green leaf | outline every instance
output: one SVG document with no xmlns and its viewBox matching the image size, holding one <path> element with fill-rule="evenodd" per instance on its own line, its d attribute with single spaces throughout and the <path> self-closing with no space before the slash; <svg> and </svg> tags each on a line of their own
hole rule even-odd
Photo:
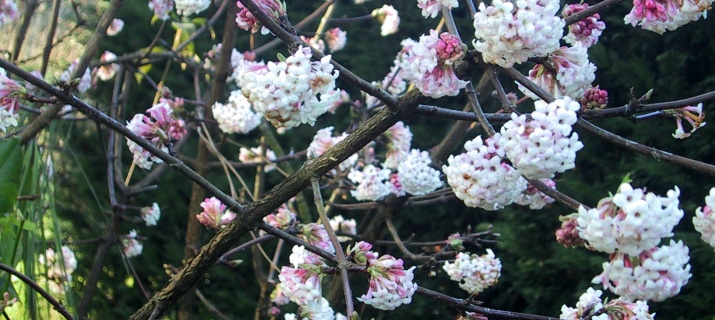
<svg viewBox="0 0 715 320">
<path fill-rule="evenodd" d="M 286 57 L 280 53 L 279 54 L 278 52 L 277 57 L 279 60 L 279 61 L 284 62 L 286 61 Z"/>
<path fill-rule="evenodd" d="M 19 187 L 22 170 L 22 153 L 20 139 L 9 139 L 0 142 L 0 214 L 12 212 L 19 192 Z"/>
</svg>

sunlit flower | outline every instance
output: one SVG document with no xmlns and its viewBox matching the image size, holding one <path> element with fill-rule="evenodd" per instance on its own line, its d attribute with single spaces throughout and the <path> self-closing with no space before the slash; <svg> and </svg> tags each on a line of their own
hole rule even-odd
<svg viewBox="0 0 715 320">
<path fill-rule="evenodd" d="M 347 32 L 337 27 L 329 29 L 325 32 L 325 40 L 327 44 L 330 49 L 331 53 L 341 50 L 345 47 L 347 39 Z"/>
<path fill-rule="evenodd" d="M 221 229 L 236 218 L 236 214 L 230 210 L 226 210 L 226 205 L 216 198 L 212 196 L 211 198 L 207 198 L 199 204 L 203 209 L 203 211 L 195 216 L 205 227 L 213 229 Z"/>
<path fill-rule="evenodd" d="M 231 92 L 228 103 L 224 104 L 217 102 L 212 106 L 213 115 L 222 131 L 226 133 L 240 133 L 245 134 L 253 130 L 261 123 L 262 116 L 252 111 L 250 102 L 242 94 L 240 90 L 235 90 Z"/>
<path fill-rule="evenodd" d="M 377 19 L 382 23 L 381 28 L 381 35 L 386 36 L 397 32 L 399 27 L 400 19 L 398 12 L 393 6 L 389 5 L 383 5 L 383 7 L 376 9 L 372 11 L 371 15 Z"/>
<path fill-rule="evenodd" d="M 107 36 L 114 36 L 116 35 L 123 30 L 124 25 L 124 21 L 120 19 L 113 19 L 112 23 L 110 25 L 107 30 Z"/>
<path fill-rule="evenodd" d="M 97 68 L 97 75 L 102 81 L 107 81 L 114 77 L 116 73 L 119 68 L 119 65 L 115 63 L 105 64 Z M 113 52 L 105 51 L 100 58 L 100 62 L 104 62 L 113 61 L 117 59 L 117 57 Z"/>
<path fill-rule="evenodd" d="M 162 20 L 167 20 L 170 18 L 169 14 L 174 8 L 174 0 L 150 0 L 148 5 L 150 9 L 154 11 L 155 16 Z"/>
</svg>

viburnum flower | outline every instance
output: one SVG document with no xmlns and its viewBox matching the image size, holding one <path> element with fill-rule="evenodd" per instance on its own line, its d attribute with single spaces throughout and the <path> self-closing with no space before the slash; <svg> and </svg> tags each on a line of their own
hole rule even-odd
<svg viewBox="0 0 715 320">
<path fill-rule="evenodd" d="M 345 219 L 340 215 L 338 215 L 329 220 L 331 226 L 334 231 L 339 232 L 355 235 L 357 233 L 356 229 L 357 225 L 355 219 Z M 337 237 L 340 242 L 344 242 L 351 241 L 353 238 L 346 236 L 339 236 Z"/>
<path fill-rule="evenodd" d="M 306 37 L 302 35 L 301 34 L 300 38 L 311 47 L 317 50 L 317 51 L 324 52 L 326 47 L 325 41 L 319 38 L 315 37 Z"/>
<path fill-rule="evenodd" d="M 254 66 L 250 68 L 242 68 L 237 77 L 237 81 L 243 93 L 253 105 L 254 110 L 262 114 L 276 127 L 296 127 L 304 122 L 312 126 L 318 117 L 328 111 L 333 104 L 340 98 L 340 91 L 335 89 L 335 79 L 339 76 L 330 63 L 331 56 L 327 55 L 320 60 L 311 62 L 312 53 L 310 48 L 301 46 L 296 52 L 284 61 L 276 63 L 270 62 L 266 65 Z"/>
<path fill-rule="evenodd" d="M 119 65 L 115 63 L 110 64 L 106 64 L 101 66 L 97 68 L 97 75 L 102 81 L 107 81 L 114 77 L 119 67 Z M 108 51 L 105 51 L 100 58 L 100 62 L 106 62 L 116 60 L 117 56 L 113 53 Z"/>
<path fill-rule="evenodd" d="M 264 217 L 262 220 L 273 227 L 281 229 L 286 229 L 293 226 L 297 222 L 296 214 L 292 211 L 288 205 L 284 203 L 277 209 L 275 213 L 270 214 Z"/>
<path fill-rule="evenodd" d="M 383 198 L 391 194 L 393 189 L 389 179 L 391 173 L 389 169 L 381 169 L 371 165 L 367 165 L 360 172 L 354 168 L 352 168 L 348 175 L 348 179 L 357 184 L 356 189 L 351 191 L 352 196 L 361 201 L 375 201 Z"/>
<path fill-rule="evenodd" d="M 427 151 L 421 151 L 417 149 L 413 149 L 399 164 L 397 168 L 400 184 L 403 190 L 408 193 L 414 195 L 423 195 L 431 192 L 442 186 L 442 182 L 440 179 L 440 172 L 434 168 L 430 167 L 431 159 Z"/>
<path fill-rule="evenodd" d="M 10 22 L 18 17 L 18 9 L 16 4 L 14 0 L 2 0 L 0 3 L 0 25 Z"/>
<path fill-rule="evenodd" d="M 244 163 L 262 163 L 275 161 L 277 158 L 274 152 L 268 148 L 264 154 L 261 146 L 259 146 L 248 149 L 248 148 L 241 147 L 239 151 L 238 160 Z M 269 172 L 275 170 L 275 164 L 266 164 L 265 167 L 265 172 Z"/>
<path fill-rule="evenodd" d="M 324 276 L 321 272 L 321 268 L 324 264 L 318 256 L 305 250 L 303 246 L 294 246 L 290 258 L 291 263 L 293 267 L 282 266 L 279 277 L 283 294 L 292 301 L 302 306 L 322 297 L 322 292 L 321 281 Z"/>
<path fill-rule="evenodd" d="M 312 141 L 307 149 L 308 158 L 316 158 L 320 156 L 333 146 L 338 143 L 344 140 L 349 136 L 346 132 L 336 137 L 332 137 L 333 126 L 318 130 Z M 353 154 L 337 166 L 342 172 L 351 168 L 358 162 L 358 154 Z"/>
<path fill-rule="evenodd" d="M 563 38 L 567 43 L 575 46 L 578 42 L 587 48 L 597 43 L 599 38 L 606 26 L 604 22 L 599 20 L 600 18 L 600 14 L 596 13 L 568 26 L 569 33 Z M 577 4 L 570 4 L 566 6 L 562 12 L 562 17 L 565 18 L 576 13 L 583 11 L 589 7 L 588 3 L 581 3 Z"/>
<path fill-rule="evenodd" d="M 167 145 L 173 140 L 179 140 L 186 132 L 184 121 L 173 116 L 173 109 L 170 105 L 169 100 L 163 99 L 146 111 L 150 116 L 140 114 L 136 114 L 127 124 L 127 128 L 139 136 L 147 140 L 158 148 L 166 152 L 168 151 Z M 150 171 L 153 163 L 163 163 L 161 159 L 153 155 L 133 141 L 127 139 L 127 145 L 129 149 L 133 154 L 133 159 L 137 166 Z"/>
<path fill-rule="evenodd" d="M 459 282 L 459 286 L 470 294 L 475 295 L 480 293 L 488 287 L 497 283 L 501 273 L 501 261 L 496 257 L 491 249 L 487 249 L 487 254 L 480 256 L 462 252 L 458 253 L 453 263 L 447 261 L 442 267 L 449 276 L 451 280 Z"/>
<path fill-rule="evenodd" d="M 226 209 L 226 205 L 222 203 L 219 199 L 213 197 L 207 198 L 199 204 L 203 209 L 203 211 L 195 216 L 205 227 L 219 230 L 236 218 L 236 214 L 231 211 Z"/>
<path fill-rule="evenodd" d="M 413 281 L 414 276 L 413 272 L 415 268 L 414 266 L 408 270 L 404 270 L 402 259 L 396 259 L 389 255 L 384 255 L 376 259 L 369 260 L 367 271 L 370 276 L 370 281 L 369 288 L 367 293 L 357 298 L 360 301 L 381 310 L 393 310 L 397 307 L 403 304 L 409 304 L 413 295 L 417 289 L 417 285 Z"/>
<path fill-rule="evenodd" d="M 531 209 L 535 210 L 539 210 L 548 204 L 553 203 L 555 200 L 542 192 L 535 187 L 531 184 L 529 184 L 526 190 L 525 190 L 516 198 L 514 202 L 519 205 L 527 206 Z M 549 179 L 540 179 L 544 184 L 553 189 L 555 189 L 556 184 L 553 180 Z"/>
<path fill-rule="evenodd" d="M 605 90 L 603 90 L 597 85 L 586 90 L 580 100 L 582 109 L 602 109 L 606 107 L 608 102 L 608 92 Z"/>
<path fill-rule="evenodd" d="M 176 10 L 178 14 L 184 16 L 188 16 L 193 14 L 197 14 L 207 9 L 212 2 L 209 0 L 174 0 Z"/>
<path fill-rule="evenodd" d="M 222 131 L 226 133 L 240 133 L 245 134 L 253 130 L 261 123 L 262 116 L 252 111 L 250 102 L 247 99 L 238 89 L 231 92 L 228 103 L 224 104 L 217 102 L 212 106 L 213 115 Z"/>
<path fill-rule="evenodd" d="M 702 240 L 709 244 L 711 247 L 715 248 L 715 217 L 713 214 L 713 208 L 715 208 L 715 188 L 711 188 L 708 196 L 705 197 L 705 206 L 696 208 L 696 214 L 692 220 L 695 228 L 701 235 Z"/>
<path fill-rule="evenodd" d="M 240 1 L 237 1 L 238 11 L 236 21 L 239 28 L 256 34 L 260 28 L 262 34 L 267 34 L 270 32 L 260 24 L 260 23 L 253 15 Z M 275 0 L 258 0 L 253 2 L 265 13 L 277 21 L 286 11 L 285 4 Z"/>
<path fill-rule="evenodd" d="M 673 133 L 673 137 L 679 139 L 683 139 L 688 137 L 698 129 L 706 125 L 706 122 L 703 121 L 705 115 L 702 109 L 703 107 L 702 103 L 700 103 L 696 106 L 688 106 L 670 110 L 663 111 L 667 114 L 673 115 L 676 119 L 677 127 L 675 133 Z M 693 127 L 689 132 L 685 132 L 683 126 L 682 119 L 685 119 Z"/>
<path fill-rule="evenodd" d="M 371 84 L 394 95 L 399 95 L 405 92 L 407 88 L 407 79 L 402 77 L 406 74 L 411 74 L 409 67 L 409 63 L 407 63 L 403 66 L 393 65 L 390 70 L 390 71 L 381 82 L 373 81 Z M 367 94 L 365 100 L 368 109 L 375 107 L 382 103 L 382 102 L 373 96 Z M 403 67 L 409 68 L 404 70 Z"/>
<path fill-rule="evenodd" d="M 144 207 L 140 210 L 142 218 L 145 222 L 147 226 L 156 226 L 161 214 L 161 211 L 159 205 L 155 202 L 154 202 L 151 207 Z"/>
<path fill-rule="evenodd" d="M 347 39 L 347 32 L 337 27 L 326 30 L 324 36 L 331 53 L 341 50 L 345 47 Z"/>
<path fill-rule="evenodd" d="M 226 81 L 235 81 L 238 74 L 243 68 L 250 68 L 254 66 L 260 67 L 264 63 L 255 61 L 256 56 L 254 52 L 246 51 L 242 53 L 232 47 L 230 65 L 231 71 Z M 219 43 L 214 45 L 212 49 L 207 52 L 203 67 L 208 70 L 214 69 L 214 63 L 219 61 L 222 44 Z"/>
<path fill-rule="evenodd" d="M 498 133 L 484 142 L 480 136 L 464 144 L 465 152 L 456 156 L 450 155 L 447 165 L 443 165 L 443 171 L 446 175 L 449 184 L 457 197 L 463 201 L 467 207 L 478 207 L 486 210 L 493 211 L 500 209 L 514 202 L 519 195 L 527 188 L 527 181 L 521 177 L 521 173 L 506 163 L 505 151 L 502 145 L 502 136 Z"/>
<path fill-rule="evenodd" d="M 47 267 L 47 277 L 57 282 L 61 282 L 66 281 L 71 283 L 72 279 L 72 274 L 77 268 L 77 261 L 74 253 L 68 246 L 61 246 L 62 251 L 61 256 L 51 248 L 48 248 L 44 254 L 39 256 L 39 262 Z"/>
<path fill-rule="evenodd" d="M 323 297 L 307 302 L 306 304 L 301 306 L 298 313 L 301 319 L 318 320 L 335 320 L 335 314 L 333 310 L 330 306 L 328 301 Z"/>
<path fill-rule="evenodd" d="M 407 126 L 401 121 L 396 123 L 386 131 L 384 133 L 388 140 L 387 147 L 386 159 L 383 164 L 387 168 L 396 168 L 399 164 L 410 151 L 411 143 L 413 135 L 408 126 Z"/>
<path fill-rule="evenodd" d="M 434 98 L 439 98 L 445 96 L 454 96 L 458 94 L 461 89 L 465 87 L 468 82 L 459 79 L 454 72 L 452 65 L 464 56 L 464 49 L 458 37 L 452 34 L 445 32 L 438 35 L 435 30 L 431 30 L 429 35 L 423 35 L 417 44 L 411 47 L 411 52 L 406 56 L 409 62 L 410 72 L 414 77 L 412 84 L 416 86 L 424 95 Z"/>
<path fill-rule="evenodd" d="M 319 248 L 331 253 L 335 253 L 335 249 L 325 228 L 322 223 L 309 223 L 302 226 L 302 235 L 306 242 Z"/>
<path fill-rule="evenodd" d="M 106 32 L 107 36 L 114 36 L 116 35 L 123 30 L 124 25 L 124 21 L 120 19 L 113 19 L 112 23 L 111 23 Z"/>
<path fill-rule="evenodd" d="M 673 236 L 672 229 L 680 220 L 684 213 L 679 207 L 679 199 L 680 192 L 677 186 L 667 192 L 667 197 L 661 197 L 639 188 L 635 189 L 628 183 L 622 183 L 615 195 L 600 200 L 596 207 L 588 210 L 582 206 L 579 208 L 577 221 L 579 236 L 586 241 L 586 248 L 607 253 L 619 252 L 634 256 L 659 244 L 661 238 Z"/>
<path fill-rule="evenodd" d="M 131 230 L 129 234 L 122 237 L 121 241 L 124 254 L 127 258 L 131 258 L 137 256 L 141 254 L 143 250 L 143 246 L 137 239 L 137 233 L 135 230 Z"/>
<path fill-rule="evenodd" d="M 577 119 L 576 111 L 580 110 L 580 104 L 567 97 L 548 103 L 540 100 L 535 102 L 535 111 L 531 113 L 532 121 L 527 121 L 525 115 L 511 114 L 511 120 L 504 124 L 501 130 L 502 139 L 501 144 L 512 163 L 524 176 L 530 179 L 553 178 L 554 174 L 564 172 L 575 167 L 576 152 L 583 148 L 583 144 L 578 139 L 578 134 L 572 131 L 572 125 L 576 123 Z"/>
<path fill-rule="evenodd" d="M 689 250 L 681 241 L 676 242 L 670 239 L 670 244 L 646 250 L 639 254 L 632 256 L 622 252 L 612 254 L 610 261 L 603 263 L 603 273 L 592 280 L 594 284 L 600 283 L 607 289 L 629 301 L 636 300 L 646 300 L 659 302 L 678 294 L 683 286 L 687 283 L 690 277 Z"/>
<path fill-rule="evenodd" d="M 154 11 L 155 16 L 162 20 L 167 20 L 170 18 L 169 14 L 174 8 L 174 0 L 150 0 L 148 5 L 150 9 Z"/>
<path fill-rule="evenodd" d="M 290 303 L 290 300 L 283 294 L 283 290 L 281 285 L 282 284 L 278 283 L 270 295 L 270 301 L 274 304 L 280 306 Z"/>
<path fill-rule="evenodd" d="M 562 216 L 559 218 L 562 223 L 561 227 L 555 232 L 557 241 L 566 247 L 574 247 L 583 246 L 585 243 L 583 239 L 579 236 L 579 231 L 578 224 L 577 220 L 578 214 L 572 214 L 567 216 Z"/>
<path fill-rule="evenodd" d="M 363 266 L 367 266 L 369 262 L 377 259 L 379 255 L 375 252 L 371 251 L 372 247 L 370 243 L 363 241 L 359 241 L 352 246 L 348 246 L 346 253 L 348 256 L 352 257 L 356 264 Z"/>
<path fill-rule="evenodd" d="M 456 0 L 418 0 L 418 7 L 422 10 L 422 14 L 425 18 L 429 17 L 434 18 L 439 14 L 442 8 L 450 9 L 459 7 L 459 2 Z"/>
<path fill-rule="evenodd" d="M 558 0 L 528 0 L 513 2 L 502 0 L 494 0 L 488 8 L 482 1 L 479 6 L 479 11 L 474 15 L 475 38 L 473 44 L 477 51 L 481 52 L 485 62 L 497 64 L 506 68 L 525 61 L 530 57 L 545 56 L 559 48 L 559 41 L 563 34 L 564 21 L 555 14 L 561 8 Z"/>
<path fill-rule="evenodd" d="M 578 44 L 572 47 L 562 47 L 551 54 L 546 61 L 550 65 L 556 70 L 556 74 L 551 73 L 544 65 L 538 64 L 529 71 L 529 79 L 556 98 L 560 98 L 566 96 L 576 100 L 581 99 L 586 89 L 590 88 L 595 76 L 596 66 L 588 60 L 587 48 Z M 519 84 L 519 89 L 525 94 L 535 100 L 539 100 L 538 96 Z"/>
<path fill-rule="evenodd" d="M 560 319 L 567 320 L 593 319 L 595 320 L 654 320 L 655 314 L 649 313 L 649 308 L 646 301 L 629 302 L 621 299 L 610 300 L 602 301 L 601 297 L 602 291 L 589 288 L 585 293 L 581 295 L 575 309 L 562 305 Z"/>
<path fill-rule="evenodd" d="M 15 81 L 6 76 L 4 70 L 0 74 L 0 130 L 7 133 L 7 128 L 9 127 L 18 125 L 17 119 L 18 115 L 17 113 L 20 107 L 19 101 L 27 92 L 25 88 Z"/>
<path fill-rule="evenodd" d="M 400 19 L 398 12 L 392 5 L 384 5 L 380 8 L 376 9 L 372 11 L 371 15 L 381 22 L 381 35 L 386 36 L 397 32 L 399 27 Z"/>
<path fill-rule="evenodd" d="M 696 21 L 702 17 L 705 18 L 707 14 L 707 10 L 711 8 L 712 0 L 686 0 L 682 1 L 670 0 L 634 0 L 631 12 L 625 16 L 624 22 L 633 26 L 640 25 L 643 29 L 662 34 L 666 31 L 671 31 L 692 21 Z"/>
<path fill-rule="evenodd" d="M 85 93 L 91 86 L 92 81 L 90 69 L 88 67 L 82 76 L 79 80 L 79 82 L 77 86 L 77 90 L 81 93 Z M 59 79 L 64 82 L 67 83 L 71 82 L 74 79 L 70 79 L 79 62 L 77 58 L 60 76 Z"/>
</svg>

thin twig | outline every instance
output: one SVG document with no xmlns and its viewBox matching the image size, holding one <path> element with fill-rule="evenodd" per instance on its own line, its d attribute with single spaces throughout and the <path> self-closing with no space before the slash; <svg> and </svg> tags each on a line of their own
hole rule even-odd
<svg viewBox="0 0 715 320">
<path fill-rule="evenodd" d="M 74 319 L 73 317 L 63 305 L 53 297 L 39 285 L 31 279 L 13 268 L 2 263 L 0 263 L 0 270 L 7 272 L 18 278 L 25 283 L 31 288 L 36 291 L 52 305 L 54 309 L 58 311 L 65 319 Z"/>
</svg>

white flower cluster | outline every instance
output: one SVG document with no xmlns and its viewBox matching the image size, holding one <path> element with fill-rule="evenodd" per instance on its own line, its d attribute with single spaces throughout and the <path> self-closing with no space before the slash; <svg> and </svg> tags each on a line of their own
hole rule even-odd
<svg viewBox="0 0 715 320">
<path fill-rule="evenodd" d="M 650 320 L 654 319 L 655 314 L 649 313 L 649 308 L 646 301 L 628 302 L 622 299 L 608 300 L 605 306 L 601 297 L 602 291 L 589 288 L 585 293 L 581 295 L 575 308 L 562 305 L 560 319 L 565 320 L 579 320 L 583 319 L 604 320 L 630 319 L 637 320 Z"/>
<path fill-rule="evenodd" d="M 144 207 L 140 210 L 142 218 L 145 222 L 147 226 L 156 226 L 161 214 L 161 211 L 159 205 L 155 202 L 154 202 L 151 207 Z"/>
<path fill-rule="evenodd" d="M 448 182 L 457 197 L 462 200 L 469 207 L 479 207 L 486 210 L 495 211 L 514 202 L 517 197 L 527 188 L 527 182 L 518 171 L 505 162 L 505 150 L 500 145 L 501 134 L 496 134 L 495 136 L 488 138 L 483 142 L 481 136 L 466 142 L 464 147 L 466 152 L 456 156 L 451 155 L 448 160 L 448 165 L 443 166 L 443 170 L 447 177 Z"/>
<path fill-rule="evenodd" d="M 261 163 L 269 161 L 273 161 L 277 159 L 276 155 L 273 150 L 267 149 L 264 156 L 263 147 L 259 146 L 248 149 L 249 148 L 240 147 L 238 159 L 242 162 L 245 163 Z M 265 171 L 268 172 L 275 170 L 275 164 L 269 164 L 265 166 Z"/>
<path fill-rule="evenodd" d="M 655 1 L 635 0 L 633 8 L 630 13 L 625 16 L 624 22 L 633 26 L 640 25 L 643 29 L 652 31 L 661 34 L 667 31 L 671 31 L 692 21 L 707 17 L 707 12 L 711 7 L 713 0 L 685 0 L 681 1 L 675 0 Z"/>
<path fill-rule="evenodd" d="M 362 202 L 363 200 L 374 201 L 378 200 L 392 193 L 394 187 L 390 182 L 390 177 L 391 171 L 388 169 L 384 169 L 378 168 L 373 165 L 367 165 L 361 172 L 353 168 L 348 175 L 348 179 L 357 184 L 356 189 L 351 191 L 351 195 Z"/>
<path fill-rule="evenodd" d="M 80 94 L 84 93 L 91 87 L 92 81 L 91 72 L 89 68 L 86 69 L 79 81 L 77 85 L 77 89 Z M 80 59 L 76 59 L 68 68 L 68 69 L 61 73 L 60 78 L 59 76 L 60 81 L 67 83 L 71 82 L 74 79 L 70 79 L 70 78 L 76 69 Z"/>
<path fill-rule="evenodd" d="M 338 215 L 329 220 L 331 226 L 334 231 L 339 232 L 355 235 L 357 233 L 356 228 L 357 228 L 357 224 L 355 219 L 344 219 L 342 215 Z M 339 236 L 337 237 L 340 242 L 344 242 L 351 241 L 353 238 L 346 236 Z"/>
<path fill-rule="evenodd" d="M 236 133 L 236 132 L 244 134 L 250 132 L 260 124 L 261 116 L 251 110 L 251 105 L 247 98 L 238 90 L 235 90 L 231 92 L 227 105 L 217 102 L 212 106 L 213 115 L 222 131 L 226 133 Z"/>
<path fill-rule="evenodd" d="M 318 117 L 328 111 L 333 104 L 340 98 L 340 91 L 335 89 L 335 80 L 339 74 L 330 63 L 330 55 L 324 57 L 319 61 L 311 62 L 312 53 L 310 48 L 301 46 L 295 53 L 282 62 L 270 62 L 266 65 L 255 66 L 248 70 L 244 68 L 240 69 L 236 78 L 237 82 L 255 110 L 263 115 L 276 127 L 296 127 L 303 123 L 313 125 Z"/>
<path fill-rule="evenodd" d="M 386 158 L 384 162 L 384 167 L 394 169 L 410 151 L 413 134 L 412 133 L 408 126 L 405 125 L 401 120 L 387 130 L 384 134 L 387 137 L 389 141 L 387 145 L 388 150 L 386 154 Z"/>
<path fill-rule="evenodd" d="M 418 287 L 413 281 L 414 277 L 414 266 L 404 271 L 403 259 L 396 259 L 389 255 L 383 255 L 376 259 L 370 259 L 367 270 L 370 275 L 370 285 L 367 293 L 356 299 L 377 309 L 384 310 L 393 310 L 400 305 L 411 303 L 411 299 Z M 370 253 L 376 255 L 376 251 Z"/>
<path fill-rule="evenodd" d="M 580 104 L 566 97 L 548 104 L 541 100 L 535 102 L 535 111 L 531 113 L 532 121 L 527 121 L 525 115 L 518 116 L 512 112 L 511 119 L 501 128 L 502 144 L 507 156 L 516 168 L 529 179 L 552 178 L 556 172 L 563 172 L 575 166 L 576 152 L 584 146 L 578 139 L 578 134 L 572 131 L 572 125 L 576 123 L 577 119 L 576 111 L 580 110 Z"/>
<path fill-rule="evenodd" d="M 318 256 L 308 251 L 302 246 L 293 246 L 290 261 L 293 267 L 282 267 L 279 276 L 281 287 L 285 296 L 292 301 L 302 306 L 306 305 L 310 302 L 322 298 L 322 293 L 321 280 L 324 275 L 318 271 L 323 263 Z"/>
<path fill-rule="evenodd" d="M 332 137 L 333 126 L 327 127 L 318 131 L 307 149 L 308 158 L 316 158 L 320 156 L 331 147 L 347 138 L 348 134 L 344 133 L 336 137 Z M 341 171 L 347 170 L 355 165 L 358 160 L 358 154 L 353 154 L 344 161 L 338 166 Z"/>
<path fill-rule="evenodd" d="M 193 14 L 197 14 L 207 9 L 211 3 L 211 0 L 174 0 L 174 5 L 175 3 L 176 10 L 179 15 L 188 16 Z"/>
<path fill-rule="evenodd" d="M 334 311 L 330 306 L 328 301 L 323 297 L 319 297 L 321 298 L 310 301 L 306 304 L 301 306 L 299 311 L 299 315 L 301 319 L 317 320 L 332 320 L 336 319 Z"/>
<path fill-rule="evenodd" d="M 400 19 L 398 11 L 391 5 L 383 5 L 383 7 L 376 9 L 372 11 L 371 15 L 376 18 L 381 22 L 381 35 L 385 36 L 396 33 L 399 27 Z"/>
<path fill-rule="evenodd" d="M 494 254 L 491 249 L 487 249 L 487 254 L 480 256 L 462 252 L 458 253 L 453 263 L 447 262 L 443 265 L 443 269 L 447 272 L 451 280 L 459 282 L 459 287 L 471 294 L 475 295 L 483 291 L 488 287 L 497 283 L 501 273 L 501 262 Z"/>
<path fill-rule="evenodd" d="M 128 258 L 136 257 L 142 253 L 143 247 L 142 243 L 137 240 L 138 235 L 136 230 L 131 230 L 129 234 L 125 235 L 121 241 L 123 248 L 124 255 Z"/>
<path fill-rule="evenodd" d="M 525 191 L 520 195 L 516 198 L 514 202 L 519 205 L 525 206 L 529 206 L 532 210 L 540 210 L 548 204 L 553 203 L 555 200 L 542 192 L 530 183 Z M 556 184 L 553 180 L 549 179 L 540 179 L 544 184 L 553 189 L 555 189 Z"/>
<path fill-rule="evenodd" d="M 547 60 L 554 66 L 557 72 L 555 76 L 542 65 L 536 65 L 529 73 L 529 79 L 535 83 L 556 98 L 569 97 L 576 100 L 579 100 L 595 79 L 596 66 L 588 60 L 587 48 L 581 45 L 577 45 L 572 47 L 562 47 L 554 52 Z M 539 99 L 536 95 L 518 83 L 518 88 L 526 95 L 535 100 Z"/>
<path fill-rule="evenodd" d="M 483 58 L 486 62 L 497 64 L 506 68 L 525 61 L 531 57 L 547 55 L 558 49 L 560 40 L 563 34 L 564 21 L 555 14 L 560 8 L 559 0 L 519 0 L 514 2 L 505 0 L 494 0 L 488 8 L 482 1 L 479 6 L 479 11 L 474 15 L 475 38 L 473 44 L 476 50 L 482 53 Z"/>
<path fill-rule="evenodd" d="M 460 6 L 458 0 L 418 0 L 418 6 L 422 11 L 422 15 L 426 18 L 428 17 L 435 18 L 439 13 L 443 7 L 449 9 L 456 8 Z"/>
<path fill-rule="evenodd" d="M 458 37 L 447 32 L 439 34 L 434 30 L 430 30 L 430 34 L 421 36 L 418 43 L 411 47 L 411 51 L 406 55 L 409 62 L 409 71 L 414 77 L 411 82 L 422 94 L 436 99 L 445 96 L 455 96 L 469 83 L 458 78 L 452 67 L 455 61 L 460 60 L 464 55 L 463 46 Z"/>
<path fill-rule="evenodd" d="M 423 195 L 433 191 L 442 186 L 442 182 L 440 179 L 440 171 L 430 167 L 431 159 L 427 151 L 421 151 L 417 149 L 413 149 L 400 163 L 397 169 L 399 176 L 399 181 L 403 190 L 408 193 L 414 195 Z"/>
<path fill-rule="evenodd" d="M 676 242 L 671 239 L 670 244 L 648 250 L 636 256 L 632 256 L 622 253 L 615 254 L 610 261 L 603 263 L 603 273 L 594 279 L 592 283 L 599 283 L 625 300 L 647 300 L 659 302 L 678 294 L 680 290 L 688 281 L 691 276 L 690 271 L 688 248 L 680 241 Z"/>
<path fill-rule="evenodd" d="M 715 207 L 715 188 L 711 188 L 708 196 L 705 197 L 706 206 L 697 208 L 695 217 L 693 217 L 693 223 L 696 229 L 701 235 L 702 240 L 706 242 L 711 246 L 715 248 L 715 216 L 712 214 Z"/>
<path fill-rule="evenodd" d="M 6 134 L 8 127 L 13 127 L 18 125 L 17 118 L 18 118 L 18 114 L 7 109 L 1 108 L 0 109 L 0 130 L 2 130 L 4 134 L 5 132 Z"/>
<path fill-rule="evenodd" d="M 682 217 L 684 213 L 679 207 L 679 189 L 669 190 L 666 197 L 660 197 L 650 192 L 646 194 L 643 189 L 633 189 L 629 183 L 622 183 L 615 195 L 602 199 L 596 208 L 587 210 L 583 206 L 579 208 L 577 221 L 579 236 L 586 241 L 587 248 L 607 253 L 617 252 L 632 255 L 637 255 L 656 246 L 660 243 L 661 238 L 673 236 L 672 230 Z"/>
</svg>

